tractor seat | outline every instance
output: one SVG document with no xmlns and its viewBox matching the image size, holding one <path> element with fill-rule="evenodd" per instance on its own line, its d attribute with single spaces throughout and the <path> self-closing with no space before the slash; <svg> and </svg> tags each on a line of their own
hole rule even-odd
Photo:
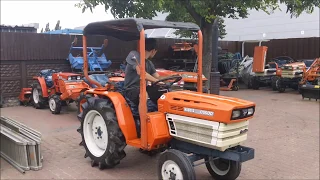
<svg viewBox="0 0 320 180">
<path fill-rule="evenodd" d="M 92 74 L 88 76 L 93 80 L 97 81 L 101 86 L 105 87 L 109 80 L 109 79 L 106 74 Z M 94 88 L 98 87 L 96 85 L 92 84 L 84 77 L 83 79 L 90 87 Z"/>
<path fill-rule="evenodd" d="M 46 85 L 50 88 L 54 85 L 52 79 L 52 74 L 55 73 L 56 73 L 56 71 L 51 69 L 44 69 L 46 70 L 41 70 L 39 74 L 39 76 L 44 77 Z"/>
</svg>

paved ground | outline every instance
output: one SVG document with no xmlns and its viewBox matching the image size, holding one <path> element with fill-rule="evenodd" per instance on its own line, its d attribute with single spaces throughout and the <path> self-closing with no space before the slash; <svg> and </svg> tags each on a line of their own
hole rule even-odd
<svg viewBox="0 0 320 180">
<path fill-rule="evenodd" d="M 256 114 L 254 119 L 250 121 L 249 136 L 245 144 L 256 149 L 256 155 L 254 159 L 243 164 L 241 174 L 239 179 L 319 179 L 319 102 L 306 100 L 302 100 L 300 95 L 295 92 L 288 92 L 280 94 L 267 89 L 263 89 L 258 91 L 246 90 L 241 90 L 237 92 L 222 92 L 223 95 L 233 96 L 256 102 L 257 106 Z M 43 135 L 43 142 L 42 146 L 44 159 L 43 165 L 43 169 L 39 171 L 27 171 L 26 174 L 21 174 L 1 158 L 1 179 L 156 179 L 156 166 L 158 156 L 152 157 L 139 153 L 137 149 L 129 147 L 126 148 L 127 157 L 116 168 L 102 171 L 97 168 L 91 168 L 89 158 L 84 159 L 84 152 L 83 147 L 79 146 L 80 139 L 80 135 L 76 132 L 79 122 L 76 117 L 76 112 L 74 107 L 68 107 L 68 112 L 64 112 L 60 115 L 52 115 L 48 110 L 37 110 L 30 107 L 14 107 L 1 109 L 1 114 L 18 120 L 35 129 L 39 130 Z M 196 167 L 197 179 L 211 179 L 204 165 Z"/>
</svg>

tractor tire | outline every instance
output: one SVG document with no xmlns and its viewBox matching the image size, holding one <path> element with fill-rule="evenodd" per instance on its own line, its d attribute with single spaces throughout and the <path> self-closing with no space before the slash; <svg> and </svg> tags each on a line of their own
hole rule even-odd
<svg viewBox="0 0 320 180">
<path fill-rule="evenodd" d="M 82 92 L 78 98 L 76 99 L 77 113 L 78 114 L 80 114 L 81 113 L 83 109 L 87 108 L 88 104 L 89 103 L 84 103 L 87 102 L 89 98 L 93 97 L 93 95 L 91 94 L 86 94 L 86 95 Z"/>
<path fill-rule="evenodd" d="M 219 180 L 234 180 L 240 175 L 241 169 L 241 163 L 239 162 L 228 160 L 218 158 L 213 160 L 213 158 L 211 157 L 207 158 L 205 158 L 206 163 L 206 167 L 208 171 L 214 179 Z"/>
<path fill-rule="evenodd" d="M 125 138 L 119 127 L 114 107 L 111 101 L 107 99 L 93 97 L 88 99 L 86 107 L 82 110 L 84 111 L 77 116 L 80 118 L 81 124 L 80 128 L 76 130 L 81 134 L 82 140 L 83 141 L 79 144 L 84 146 L 86 152 L 84 157 L 90 157 L 92 162 L 92 166 L 98 165 L 99 169 L 112 168 L 119 164 L 122 159 L 126 156 L 124 149 L 126 147 L 126 143 Z"/>
<path fill-rule="evenodd" d="M 60 96 L 55 94 L 51 96 L 50 96 L 49 100 L 48 104 L 49 102 L 49 108 L 52 114 L 60 114 L 62 105 L 60 98 Z"/>
<path fill-rule="evenodd" d="M 279 93 L 281 93 L 285 92 L 286 88 L 281 79 L 279 78 L 276 82 L 277 89 Z"/>
<path fill-rule="evenodd" d="M 47 100 L 43 97 L 43 93 L 41 87 L 39 83 L 34 83 L 32 86 L 32 93 L 31 91 L 32 95 L 31 95 L 33 106 L 37 109 L 41 109 L 45 108 L 46 104 L 47 104 Z"/>
<path fill-rule="evenodd" d="M 302 94 L 301 85 L 299 85 L 298 88 L 298 93 L 301 94 Z"/>
<path fill-rule="evenodd" d="M 299 85 L 291 85 L 290 87 L 294 90 L 299 90 Z"/>
<path fill-rule="evenodd" d="M 239 86 L 235 85 L 233 86 L 232 87 L 232 91 L 238 91 L 239 90 Z"/>
<path fill-rule="evenodd" d="M 248 89 L 252 89 L 252 77 L 249 77 L 247 87 Z"/>
<path fill-rule="evenodd" d="M 271 78 L 271 86 L 273 91 L 277 91 L 278 90 L 277 85 L 277 79 L 278 81 L 279 77 L 275 76 Z"/>
<path fill-rule="evenodd" d="M 196 175 L 193 166 L 192 162 L 189 159 L 183 152 L 173 149 L 169 149 L 161 154 L 159 158 L 158 165 L 158 179 L 179 179 L 190 180 L 194 180 L 196 179 Z"/>
<path fill-rule="evenodd" d="M 254 77 L 256 76 L 252 77 L 252 89 L 257 90 L 258 90 L 260 86 L 260 82 L 258 78 L 259 77 Z"/>
</svg>

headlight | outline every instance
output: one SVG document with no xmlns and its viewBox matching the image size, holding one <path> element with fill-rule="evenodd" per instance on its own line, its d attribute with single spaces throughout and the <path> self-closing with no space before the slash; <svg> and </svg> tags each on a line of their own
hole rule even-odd
<svg viewBox="0 0 320 180">
<path fill-rule="evenodd" d="M 252 116 L 253 116 L 255 110 L 254 107 L 248 107 L 250 108 L 237 109 L 232 111 L 232 115 L 231 120 L 236 120 L 246 118 Z"/>
<path fill-rule="evenodd" d="M 236 119 L 240 117 L 241 115 L 241 111 L 240 110 L 236 110 L 232 112 L 232 119 Z"/>
<path fill-rule="evenodd" d="M 253 108 L 249 108 L 248 111 L 248 115 L 252 115 L 254 113 L 254 109 Z"/>
<path fill-rule="evenodd" d="M 68 77 L 68 80 L 71 81 L 71 77 Z"/>
<path fill-rule="evenodd" d="M 79 76 L 77 76 L 77 80 L 80 80 L 81 77 Z"/>
</svg>

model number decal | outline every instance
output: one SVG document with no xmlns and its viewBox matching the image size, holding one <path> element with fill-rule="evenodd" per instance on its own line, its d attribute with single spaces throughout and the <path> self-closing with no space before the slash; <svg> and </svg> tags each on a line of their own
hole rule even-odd
<svg viewBox="0 0 320 180">
<path fill-rule="evenodd" d="M 193 113 L 197 114 L 209 116 L 213 116 L 214 114 L 214 112 L 210 111 L 196 109 L 190 108 L 186 108 L 185 106 L 184 111 L 187 112 Z"/>
</svg>

